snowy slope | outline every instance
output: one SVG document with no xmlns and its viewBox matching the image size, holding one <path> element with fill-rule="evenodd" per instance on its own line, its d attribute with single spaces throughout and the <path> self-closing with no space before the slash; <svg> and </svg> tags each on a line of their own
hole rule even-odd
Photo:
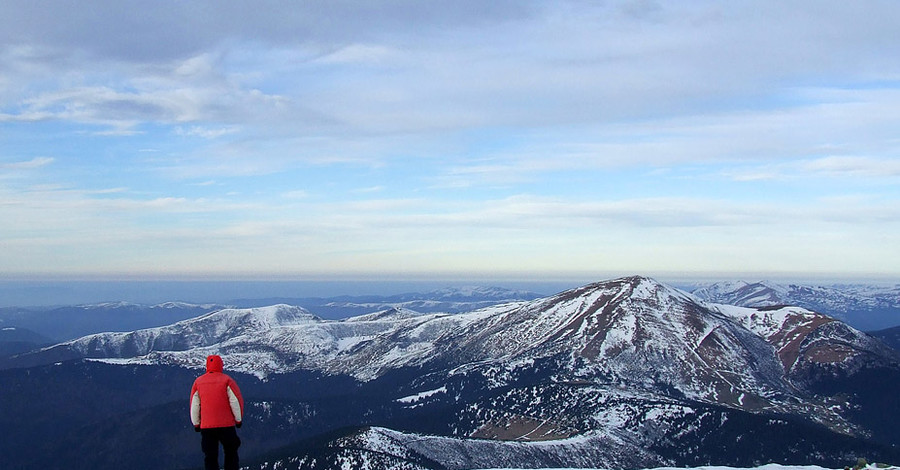
<svg viewBox="0 0 900 470">
<path fill-rule="evenodd" d="M 824 467 L 812 465 L 785 465 L 774 463 L 751 468 L 741 467 L 713 466 L 703 466 L 686 468 L 684 467 L 658 467 L 650 470 L 829 470 Z M 899 467 L 888 465 L 881 466 L 871 465 L 872 466 L 861 467 L 870 470 L 895 470 Z M 573 469 L 557 468 L 552 470 L 575 470 Z M 590 469 L 582 468 L 581 470 L 603 470 L 601 469 Z M 493 469 L 496 470 L 517 470 L 515 469 Z M 548 469 L 531 469 L 534 470 L 550 470 Z"/>
<path fill-rule="evenodd" d="M 226 357 L 229 369 L 263 377 L 275 373 L 304 369 L 327 370 L 331 361 L 361 342 L 369 340 L 389 331 L 429 319 L 411 312 L 387 311 L 345 321 L 326 321 L 312 315 L 302 308 L 285 305 L 246 309 L 226 309 L 164 327 L 147 329 L 128 333 L 108 333 L 92 335 L 48 348 L 45 352 L 63 350 L 79 354 L 83 357 L 105 359 L 118 363 L 155 364 L 170 364 L 191 367 L 203 366 L 206 355 L 216 353 Z"/>
<path fill-rule="evenodd" d="M 765 339 L 775 347 L 785 369 L 788 373 L 811 361 L 840 363 L 851 361 L 864 353 L 879 356 L 889 356 L 894 354 L 878 342 L 872 341 L 871 337 L 827 316 L 810 311 L 800 307 L 787 307 L 764 309 L 753 309 L 719 304 L 711 307 L 728 316 Z"/>
<path fill-rule="evenodd" d="M 482 440 L 473 440 L 405 433 L 384 428 L 372 427 L 358 434 L 339 439 L 328 445 L 336 451 L 328 457 L 334 460 L 328 464 L 329 468 L 384 468 L 383 463 L 384 456 L 392 456 L 395 462 L 391 468 L 420 463 L 419 468 L 433 468 L 423 463 L 437 462 L 442 468 L 453 469 L 486 468 L 506 467 L 527 462 L 561 466 L 590 466 L 595 462 L 602 461 L 609 462 L 612 468 L 634 468 L 643 464 L 659 463 L 658 457 L 634 444 L 600 434 L 593 434 L 549 442 L 529 443 Z M 297 458 L 293 465 L 299 468 L 310 466 L 310 456 Z"/>
<path fill-rule="evenodd" d="M 619 440 L 597 433 L 548 442 L 530 443 L 463 439 L 400 432 L 380 427 L 371 427 L 330 442 L 322 449 L 294 457 L 278 459 L 251 467 L 255 470 L 315 470 L 329 468 L 351 468 L 359 470 L 403 469 L 416 470 L 436 469 L 459 470 L 478 468 L 498 470 L 524 468 L 517 465 L 526 462 L 533 466 L 526 468 L 581 469 L 602 468 L 595 466 L 596 462 L 606 462 L 604 469 L 631 468 L 647 468 L 655 470 L 676 470 L 651 452 L 631 442 Z M 753 470 L 826 470 L 821 466 L 767 464 Z M 700 466 L 696 467 L 678 467 L 683 470 L 692 468 L 696 470 L 739 470 L 735 467 L 717 466 Z M 895 469 L 896 467 L 883 466 L 879 468 Z"/>
</svg>

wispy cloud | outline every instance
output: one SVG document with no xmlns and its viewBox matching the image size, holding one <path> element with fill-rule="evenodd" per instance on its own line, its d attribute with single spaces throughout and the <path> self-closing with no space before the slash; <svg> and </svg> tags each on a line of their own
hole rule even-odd
<svg viewBox="0 0 900 470">
<path fill-rule="evenodd" d="M 178 127 L 174 130 L 176 134 L 182 136 L 198 136 L 207 139 L 213 139 L 238 132 L 239 128 L 232 126 L 228 127 L 212 128 L 197 126 L 193 126 L 189 128 Z"/>
<path fill-rule="evenodd" d="M 721 176 L 737 181 L 779 181 L 786 182 L 800 180 L 825 180 L 862 181 L 879 184 L 894 181 L 900 176 L 900 160 L 887 157 L 835 156 L 825 156 L 823 157 L 788 161 L 777 163 L 762 163 L 758 165 L 743 165 L 723 171 Z"/>
<path fill-rule="evenodd" d="M 253 109 L 252 117 L 265 114 L 258 106 L 265 108 L 277 107 L 280 98 L 262 94 L 255 90 L 219 89 L 206 87 L 167 89 L 145 89 L 134 91 L 124 91 L 106 86 L 88 86 L 41 93 L 22 101 L 22 110 L 14 113 L 5 113 L 0 118 L 8 122 L 30 122 L 54 120 L 105 126 L 125 132 L 143 123 L 159 123 L 174 124 L 203 121 L 233 122 L 240 113 Z M 197 135 L 208 138 L 226 134 L 234 131 L 233 127 L 220 127 L 215 130 L 198 126 L 179 131 L 181 135 Z"/>
<path fill-rule="evenodd" d="M 382 192 L 386 189 L 384 186 L 372 186 L 370 187 L 357 188 L 352 192 L 362 194 L 368 194 Z"/>
<path fill-rule="evenodd" d="M 900 158 L 884 158 L 841 156 L 829 156 L 802 163 L 802 167 L 812 173 L 819 173 L 831 176 L 846 177 L 877 178 L 895 178 L 900 177 Z"/>
<path fill-rule="evenodd" d="M 33 169 L 43 167 L 51 164 L 54 162 L 54 158 L 48 157 L 36 157 L 26 161 L 6 162 L 0 162 L 0 170 L 12 170 Z"/>
</svg>

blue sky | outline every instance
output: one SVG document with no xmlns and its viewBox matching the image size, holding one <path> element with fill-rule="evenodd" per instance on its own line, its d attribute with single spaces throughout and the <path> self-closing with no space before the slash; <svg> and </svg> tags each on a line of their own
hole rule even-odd
<svg viewBox="0 0 900 470">
<path fill-rule="evenodd" d="M 300 278 L 353 277 L 601 277 L 608 274 L 766 276 L 794 274 L 836 278 L 867 276 L 894 278 L 900 273 L 900 121 L 900 4 L 892 1 L 704 2 L 399 1 L 383 2 L 96 1 L 91 3 L 7 1 L 0 24 L 0 277 Z"/>
</svg>

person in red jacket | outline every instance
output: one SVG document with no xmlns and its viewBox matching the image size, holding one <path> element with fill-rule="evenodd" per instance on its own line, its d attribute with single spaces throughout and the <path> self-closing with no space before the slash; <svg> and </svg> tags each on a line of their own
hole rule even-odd
<svg viewBox="0 0 900 470">
<path fill-rule="evenodd" d="M 218 451 L 220 442 L 224 450 L 224 470 L 237 470 L 239 466 L 238 449 L 241 443 L 236 431 L 242 425 L 244 404 L 240 390 L 236 382 L 223 372 L 224 365 L 220 355 L 209 355 L 206 361 L 207 372 L 196 379 L 191 389 L 190 410 L 191 420 L 196 431 L 201 433 L 201 446 L 205 456 L 205 470 L 218 470 Z"/>
</svg>

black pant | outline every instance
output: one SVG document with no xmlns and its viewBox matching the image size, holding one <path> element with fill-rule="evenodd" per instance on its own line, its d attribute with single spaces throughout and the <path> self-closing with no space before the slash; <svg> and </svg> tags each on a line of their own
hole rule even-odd
<svg viewBox="0 0 900 470">
<path fill-rule="evenodd" d="M 239 466 L 238 449 L 241 443 L 236 431 L 236 427 L 225 427 L 221 428 L 201 429 L 201 446 L 205 456 L 205 470 L 219 470 L 218 459 L 218 451 L 219 443 L 221 443 L 224 450 L 224 470 L 238 470 Z"/>
</svg>

